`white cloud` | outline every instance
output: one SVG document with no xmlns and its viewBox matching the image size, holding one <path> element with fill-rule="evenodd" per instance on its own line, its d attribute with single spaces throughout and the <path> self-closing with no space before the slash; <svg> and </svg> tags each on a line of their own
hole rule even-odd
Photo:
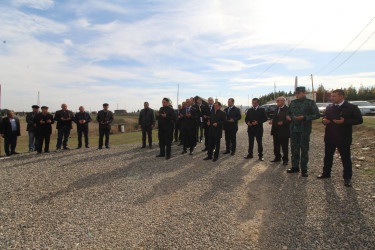
<svg viewBox="0 0 375 250">
<path fill-rule="evenodd" d="M 12 0 L 12 4 L 13 4 L 16 6 L 24 6 L 28 7 L 42 10 L 46 10 L 51 8 L 55 5 L 54 4 L 53 0 Z"/>
</svg>

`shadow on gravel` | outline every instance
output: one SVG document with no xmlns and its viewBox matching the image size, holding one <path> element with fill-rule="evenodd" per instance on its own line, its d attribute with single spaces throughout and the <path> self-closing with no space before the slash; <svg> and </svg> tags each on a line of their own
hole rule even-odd
<svg viewBox="0 0 375 250">
<path fill-rule="evenodd" d="M 263 249 L 280 249 L 286 246 L 291 249 L 300 249 L 306 247 L 305 240 L 310 237 L 310 233 L 307 228 L 306 224 L 307 212 L 307 192 L 306 188 L 309 180 L 301 177 L 300 174 L 289 174 L 285 176 L 285 168 L 274 169 L 270 167 L 249 185 L 248 201 L 247 205 L 240 212 L 238 216 L 239 220 L 247 220 L 253 218 L 257 210 L 264 209 L 264 213 L 261 219 L 261 224 L 259 228 L 258 248 Z M 258 201 L 259 198 L 264 201 Z"/>
<path fill-rule="evenodd" d="M 187 186 L 190 182 L 194 181 L 211 172 L 214 168 L 218 167 L 217 163 L 209 162 L 212 164 L 207 164 L 203 166 L 192 165 L 180 173 L 172 177 L 165 178 L 158 183 L 153 186 L 153 191 L 148 194 L 141 197 L 134 202 L 134 205 L 141 205 L 150 201 L 155 198 L 173 193 Z"/>
<path fill-rule="evenodd" d="M 326 180 L 324 184 L 325 201 L 326 201 L 325 211 L 327 216 L 324 221 L 323 240 L 326 246 L 330 248 L 362 249 L 371 248 L 375 246 L 375 242 L 374 229 L 369 227 L 366 220 L 362 214 L 361 209 L 358 203 L 356 191 L 352 188 L 344 188 L 344 197 L 340 198 L 331 180 Z"/>
<path fill-rule="evenodd" d="M 240 163 L 236 163 L 233 167 L 225 171 L 216 174 L 212 181 L 212 189 L 206 192 L 200 197 L 200 201 L 204 203 L 215 198 L 216 195 L 221 192 L 225 192 L 229 193 L 233 191 L 237 187 L 243 184 L 244 180 L 242 178 L 250 172 L 252 166 L 244 169 L 243 165 L 249 161 L 245 160 Z"/>
</svg>

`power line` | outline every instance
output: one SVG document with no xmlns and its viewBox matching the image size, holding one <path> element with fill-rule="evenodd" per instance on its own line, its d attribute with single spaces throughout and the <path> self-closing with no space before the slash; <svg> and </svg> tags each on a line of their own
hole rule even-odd
<svg viewBox="0 0 375 250">
<path fill-rule="evenodd" d="M 354 51 L 341 63 L 335 68 L 326 74 L 330 74 L 336 70 L 349 60 L 352 56 L 354 56 L 359 49 L 371 39 L 371 37 L 375 34 L 375 30 L 358 48 Z"/>
<path fill-rule="evenodd" d="M 343 49 L 333 58 L 324 66 L 318 71 L 314 74 L 319 74 L 321 72 L 326 68 L 335 60 L 352 44 L 360 35 L 370 24 L 375 18 L 374 16 L 361 31 L 351 40 L 347 46 Z"/>
</svg>

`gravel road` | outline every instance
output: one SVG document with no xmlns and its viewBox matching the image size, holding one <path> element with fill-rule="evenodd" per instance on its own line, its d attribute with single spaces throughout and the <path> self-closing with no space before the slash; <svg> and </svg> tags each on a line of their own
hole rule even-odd
<svg viewBox="0 0 375 250">
<path fill-rule="evenodd" d="M 343 186 L 341 162 L 336 157 L 331 180 L 316 180 L 316 175 L 320 173 L 323 160 L 323 136 L 317 133 L 312 134 L 308 178 L 303 178 L 298 174 L 286 174 L 286 166 L 268 162 L 273 159 L 272 140 L 267 123 L 264 137 L 265 161 L 261 162 L 256 159 L 247 160 L 243 158 L 247 153 L 247 135 L 245 126 L 241 125 L 237 135 L 238 147 L 236 156 L 221 155 L 218 162 L 204 161 L 203 143 L 199 144 L 193 156 L 179 154 L 183 150 L 174 143 L 172 150 L 172 158 L 168 161 L 155 157 L 159 151 L 156 144 L 153 149 L 141 149 L 139 145 L 122 145 L 99 151 L 92 149 L 73 150 L 40 155 L 26 154 L 0 159 L 0 249 L 38 248 L 100 249 L 104 248 L 125 249 L 141 248 L 228 249 L 375 249 L 375 180 L 358 174 L 354 169 L 353 187 L 347 188 Z"/>
</svg>

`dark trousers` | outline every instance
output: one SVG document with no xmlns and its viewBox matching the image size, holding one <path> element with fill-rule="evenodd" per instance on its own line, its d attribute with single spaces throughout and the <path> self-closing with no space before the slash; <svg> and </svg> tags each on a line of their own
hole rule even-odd
<svg viewBox="0 0 375 250">
<path fill-rule="evenodd" d="M 17 133 L 15 132 L 13 132 L 9 134 L 6 134 L 6 136 L 4 140 L 4 148 L 6 155 L 8 155 L 9 157 L 10 154 L 15 152 L 15 150 L 17 143 Z"/>
<path fill-rule="evenodd" d="M 309 156 L 309 151 L 310 133 L 306 133 L 294 132 L 291 135 L 291 141 L 292 163 L 292 168 L 297 169 L 301 168 L 302 172 L 307 172 Z"/>
<path fill-rule="evenodd" d="M 236 137 L 237 129 L 227 129 L 226 128 L 225 133 L 226 151 L 230 151 L 235 152 L 236 150 Z"/>
<path fill-rule="evenodd" d="M 273 139 L 274 151 L 275 159 L 281 160 L 282 158 L 283 162 L 288 162 L 288 152 L 289 142 L 289 138 L 283 138 L 279 139 L 278 136 L 279 135 L 273 135 Z M 283 153 L 283 157 L 281 157 L 280 148 L 281 146 Z"/>
<path fill-rule="evenodd" d="M 325 153 L 324 162 L 323 173 L 329 175 L 330 175 L 333 163 L 333 158 L 336 148 L 337 148 L 340 154 L 343 166 L 343 178 L 346 179 L 351 179 L 352 177 L 352 169 L 351 152 L 350 145 L 337 145 L 325 143 Z"/>
<path fill-rule="evenodd" d="M 37 148 L 37 152 L 40 153 L 42 152 L 43 144 L 44 141 L 45 143 L 44 152 L 48 152 L 49 150 L 50 138 L 50 134 L 44 134 L 40 133 L 42 134 L 38 134 L 38 141 Z"/>
<path fill-rule="evenodd" d="M 171 146 L 173 139 L 173 130 L 160 130 L 159 128 L 158 132 L 159 144 L 160 151 L 160 155 L 166 156 L 169 157 L 171 156 Z"/>
<path fill-rule="evenodd" d="M 99 126 L 99 148 L 102 148 L 103 146 L 103 138 L 105 135 L 105 146 L 108 147 L 109 147 L 109 142 L 110 128 L 100 128 Z"/>
<path fill-rule="evenodd" d="M 146 146 L 146 132 L 148 136 L 149 147 L 150 146 L 152 145 L 152 130 L 151 126 L 147 126 L 149 127 L 142 127 L 142 145 L 145 146 Z"/>
<path fill-rule="evenodd" d="M 37 149 L 37 137 L 36 133 L 32 131 L 28 131 L 29 141 L 29 150 L 33 150 Z"/>
<path fill-rule="evenodd" d="M 175 123 L 174 132 L 174 139 L 177 143 L 177 141 L 181 141 L 181 122 L 177 120 Z"/>
<path fill-rule="evenodd" d="M 61 145 L 63 145 L 64 148 L 68 146 L 68 141 L 70 134 L 70 127 L 68 126 L 64 126 L 58 129 L 58 135 L 56 147 L 57 149 L 61 149 Z"/>
<path fill-rule="evenodd" d="M 214 148 L 215 149 L 214 158 L 218 158 L 219 157 L 219 153 L 220 147 L 221 138 L 215 137 L 213 136 L 209 136 L 208 139 L 208 157 L 212 158 L 213 152 Z"/>
<path fill-rule="evenodd" d="M 254 137 L 256 139 L 258 147 L 258 156 L 261 157 L 263 156 L 263 149 L 262 140 L 263 134 L 261 133 L 256 133 L 248 132 L 249 143 L 248 154 L 252 156 L 253 156 L 254 141 Z"/>
<path fill-rule="evenodd" d="M 88 134 L 88 126 L 83 126 L 77 125 L 78 142 L 78 147 L 81 147 L 82 145 L 82 134 L 84 135 L 85 141 L 85 146 L 88 146 L 89 145 Z"/>
<path fill-rule="evenodd" d="M 205 144 L 205 146 L 208 150 L 209 140 L 209 127 L 205 126 L 204 129 Z"/>
</svg>

